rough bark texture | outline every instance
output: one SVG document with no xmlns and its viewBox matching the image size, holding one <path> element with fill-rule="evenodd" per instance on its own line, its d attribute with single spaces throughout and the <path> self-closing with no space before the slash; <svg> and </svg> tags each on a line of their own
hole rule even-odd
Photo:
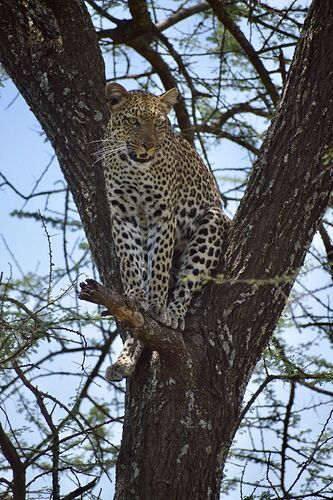
<svg viewBox="0 0 333 500">
<path fill-rule="evenodd" d="M 333 34 L 333 4 L 328 0 L 314 3 L 304 28 L 304 34 L 299 43 L 284 93 L 254 169 L 245 195 L 234 220 L 223 270 L 226 282 L 210 286 L 197 300 L 184 335 L 187 351 L 182 368 L 161 356 L 160 363 L 143 361 L 135 376 L 129 382 L 125 428 L 117 470 L 117 499 L 144 498 L 165 499 L 218 498 L 223 465 L 237 427 L 241 403 L 247 381 L 280 316 L 296 275 L 327 204 L 332 186 L 332 162 L 325 160 L 325 153 L 332 151 L 333 127 L 332 89 L 333 59 L 330 47 Z"/>
<path fill-rule="evenodd" d="M 147 349 L 128 385 L 124 432 L 117 468 L 117 499 L 218 499 L 222 468 L 239 421 L 241 403 L 247 381 L 280 316 L 295 277 L 327 204 L 332 186 L 332 163 L 324 153 L 332 153 L 333 119 L 333 57 L 331 46 L 333 35 L 333 3 L 329 0 L 315 0 L 305 25 L 304 35 L 300 40 L 286 87 L 233 224 L 224 263 L 224 283 L 208 285 L 194 303 L 183 335 L 187 351 L 179 359 L 162 350 L 159 357 Z M 89 17 L 83 5 L 73 1 L 1 1 L 0 55 L 5 66 L 41 123 L 55 149 L 79 210 L 94 257 L 105 282 L 115 284 L 110 252 L 110 229 L 103 184 L 98 168 L 91 161 L 92 141 L 102 137 L 107 115 L 103 94 L 103 65 Z M 150 350 L 159 350 L 158 336 L 171 334 L 168 330 L 148 325 Z M 143 331 L 140 335 L 143 340 L 148 336 Z"/>
</svg>

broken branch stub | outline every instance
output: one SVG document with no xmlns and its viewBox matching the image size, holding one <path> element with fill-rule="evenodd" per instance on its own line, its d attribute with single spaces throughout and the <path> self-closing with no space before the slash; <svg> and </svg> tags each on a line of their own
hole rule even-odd
<svg viewBox="0 0 333 500">
<path fill-rule="evenodd" d="M 141 327 L 144 323 L 144 319 L 135 301 L 126 296 L 108 288 L 92 279 L 88 279 L 84 282 L 80 283 L 81 292 L 79 294 L 79 299 L 83 300 L 104 306 L 107 310 L 102 315 L 111 315 L 128 327 L 135 328 Z"/>
<path fill-rule="evenodd" d="M 103 315 L 111 315 L 123 324 L 124 328 L 131 328 L 135 329 L 134 335 L 145 344 L 145 346 L 167 357 L 172 357 L 183 356 L 186 350 L 184 340 L 181 331 L 171 329 L 160 324 L 147 313 L 141 312 L 137 303 L 134 299 L 110 289 L 92 279 L 88 279 L 80 284 L 81 291 L 78 296 L 80 300 L 84 300 L 93 303 L 104 306 L 106 310 Z"/>
</svg>

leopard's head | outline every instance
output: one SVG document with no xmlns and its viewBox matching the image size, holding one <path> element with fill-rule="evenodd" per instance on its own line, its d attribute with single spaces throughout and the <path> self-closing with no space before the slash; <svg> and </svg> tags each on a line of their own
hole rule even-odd
<svg viewBox="0 0 333 500">
<path fill-rule="evenodd" d="M 170 127 L 167 115 L 170 111 L 177 100 L 178 92 L 176 88 L 172 88 L 162 95 L 157 96 L 141 90 L 127 91 L 124 87 L 117 83 L 108 83 L 106 87 L 106 95 L 107 101 L 111 114 L 109 129 L 110 139 L 119 143 L 119 150 L 125 149 L 129 157 L 133 160 L 139 163 L 144 163 L 150 161 L 161 147 L 161 143 L 168 132 Z"/>
</svg>

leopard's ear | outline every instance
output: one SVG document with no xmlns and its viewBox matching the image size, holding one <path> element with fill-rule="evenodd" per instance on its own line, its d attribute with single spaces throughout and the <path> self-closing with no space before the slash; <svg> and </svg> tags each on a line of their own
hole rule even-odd
<svg viewBox="0 0 333 500">
<path fill-rule="evenodd" d="M 163 94 L 159 97 L 160 100 L 165 106 L 168 114 L 172 108 L 177 101 L 178 94 L 178 90 L 174 87 Z"/>
<path fill-rule="evenodd" d="M 126 100 L 127 93 L 128 93 L 126 89 L 121 85 L 112 81 L 111 83 L 107 83 L 105 90 L 107 103 L 111 112 L 118 111 L 124 104 Z"/>
</svg>

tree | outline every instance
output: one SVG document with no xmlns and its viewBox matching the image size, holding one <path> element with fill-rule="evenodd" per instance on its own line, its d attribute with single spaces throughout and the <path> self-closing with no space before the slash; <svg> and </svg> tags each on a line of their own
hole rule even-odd
<svg viewBox="0 0 333 500">
<path fill-rule="evenodd" d="M 145 316 L 145 325 L 137 332 L 147 349 L 127 387 L 124 433 L 117 464 L 117 498 L 219 498 L 221 474 L 231 443 L 242 417 L 242 401 L 247 383 L 278 322 L 306 252 L 328 204 L 332 186 L 332 87 L 330 83 L 333 65 L 330 44 L 332 32 L 333 7 L 329 0 L 315 1 L 311 5 L 281 97 L 235 217 L 216 280 L 208 284 L 193 304 L 187 319 L 184 335 L 161 327 Z M 46 0 L 38 2 L 2 2 L 0 55 L 5 68 L 33 110 L 55 150 L 82 221 L 92 254 L 104 284 L 117 290 L 121 289 L 110 237 L 111 233 L 102 173 L 91 161 L 94 143 L 103 137 L 108 115 L 103 95 L 104 89 L 103 62 L 89 14 L 82 3 Z M 153 23 L 150 12 L 145 2 L 129 1 L 131 20 L 121 20 L 108 13 L 104 4 L 100 13 L 117 26 L 97 32 L 100 40 L 110 36 L 117 47 L 126 44 L 147 60 L 158 74 L 166 89 L 178 83 L 161 53 L 159 42 L 168 50 L 190 90 L 193 104 L 192 119 L 184 100 L 177 105 L 176 114 L 180 129 L 192 142 L 195 131 L 212 133 L 239 142 L 253 153 L 258 152 L 250 129 L 238 137 L 235 125 L 225 132 L 221 126 L 241 111 L 268 117 L 278 100 L 279 92 L 262 60 L 236 22 L 242 8 L 253 15 L 252 5 L 211 1 L 179 10 L 164 23 Z M 198 96 L 205 98 L 205 91 L 191 75 L 187 66 L 163 32 L 168 24 L 194 13 L 193 9 L 205 15 L 210 8 L 215 22 L 220 21 L 211 44 L 215 47 L 218 37 L 224 39 L 226 52 L 234 42 L 251 63 L 260 82 L 254 89 L 256 102 L 261 98 L 265 109 L 248 102 L 237 104 L 223 113 L 209 105 L 197 105 Z M 22 490 L 22 464 L 10 446 L 3 448 L 6 438 L 3 433 L 2 450 L 14 471 L 13 491 L 17 498 Z M 59 499 L 58 464 L 53 460 L 53 497 Z M 45 417 L 50 429 L 55 457 L 59 433 L 48 418 L 45 408 Z M 307 373 L 293 373 L 292 383 L 308 380 Z M 15 369 L 28 388 L 30 382 L 16 363 Z M 285 76 L 284 59 L 278 46 L 281 76 Z M 94 2 L 88 2 L 98 12 L 101 8 Z M 39 408 L 43 413 L 43 399 L 46 395 L 42 394 Z M 220 80 L 213 93 L 222 91 Z M 292 498 L 282 487 L 282 496 Z M 198 108 L 202 118 L 199 123 Z"/>
</svg>

